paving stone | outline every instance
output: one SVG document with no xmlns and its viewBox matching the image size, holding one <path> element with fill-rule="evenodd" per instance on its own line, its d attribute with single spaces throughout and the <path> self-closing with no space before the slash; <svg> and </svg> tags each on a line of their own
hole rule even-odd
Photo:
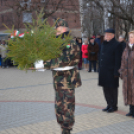
<svg viewBox="0 0 134 134">
<path fill-rule="evenodd" d="M 10 68 L 8 69 L 0 69 L 0 102 L 0 134 L 57 134 L 61 134 L 60 126 L 57 124 L 54 111 L 54 107 L 55 93 L 53 88 L 52 79 L 52 72 L 48 70 L 44 72 L 34 72 L 30 71 L 26 72 L 18 70 L 15 68 Z M 76 109 L 75 113 L 76 117 L 76 122 L 73 129 L 72 134 L 129 134 L 133 134 L 134 130 L 134 119 L 126 117 L 122 114 L 128 113 L 128 107 L 124 106 L 123 98 L 122 93 L 122 81 L 120 81 L 119 96 L 119 113 L 115 113 L 109 114 L 103 112 L 99 109 L 107 106 L 103 95 L 102 88 L 97 86 L 98 82 L 97 80 L 98 74 L 96 73 L 88 73 L 84 70 L 80 71 L 82 80 L 82 86 L 76 90 Z"/>
</svg>

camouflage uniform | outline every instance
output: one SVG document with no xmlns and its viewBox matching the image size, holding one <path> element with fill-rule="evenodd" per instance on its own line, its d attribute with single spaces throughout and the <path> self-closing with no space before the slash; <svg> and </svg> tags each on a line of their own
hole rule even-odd
<svg viewBox="0 0 134 134">
<path fill-rule="evenodd" d="M 74 66 L 78 64 L 79 63 L 80 55 L 80 51 L 79 47 L 73 39 L 70 43 L 70 47 L 69 48 L 65 47 L 63 51 L 59 58 L 52 59 L 48 61 L 44 62 L 46 63 L 44 64 L 46 69 L 52 69 L 53 81 L 54 86 L 56 95 L 55 102 L 55 109 L 56 113 L 57 121 L 61 126 L 62 130 L 62 134 L 70 134 L 70 130 L 72 130 L 72 127 L 75 121 L 74 117 L 75 105 L 75 88 L 81 86 L 81 82 L 80 75 L 78 71 L 75 66 L 73 69 L 64 71 L 59 71 L 53 70 L 54 69 L 60 67 L 70 66 Z"/>
</svg>

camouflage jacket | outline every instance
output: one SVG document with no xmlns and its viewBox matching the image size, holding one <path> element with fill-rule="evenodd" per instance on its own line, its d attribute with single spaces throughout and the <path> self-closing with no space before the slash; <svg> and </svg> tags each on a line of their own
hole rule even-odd
<svg viewBox="0 0 134 134">
<path fill-rule="evenodd" d="M 74 66 L 78 64 L 79 63 L 80 55 L 81 52 L 79 47 L 74 40 L 71 40 L 70 45 L 70 46 L 68 49 L 67 47 L 63 49 L 63 51 L 60 57 L 46 61 L 44 63 L 44 67 L 47 69 L 52 69 L 60 67 L 70 66 Z"/>
</svg>

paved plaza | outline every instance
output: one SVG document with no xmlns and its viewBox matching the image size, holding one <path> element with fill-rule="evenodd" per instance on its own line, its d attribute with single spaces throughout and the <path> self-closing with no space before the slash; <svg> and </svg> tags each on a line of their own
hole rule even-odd
<svg viewBox="0 0 134 134">
<path fill-rule="evenodd" d="M 55 114 L 54 108 L 54 104 L 55 96 L 52 81 L 52 75 L 51 71 L 47 70 L 44 72 L 37 72 L 28 71 L 27 73 L 19 70 L 15 68 L 1 69 L 0 67 L 0 134 L 61 134 L 60 126 L 57 124 Z M 120 80 L 119 97 L 119 112 L 107 114 L 109 113 L 102 112 L 102 108 L 106 107 L 106 103 L 103 96 L 102 88 L 97 86 L 98 80 L 98 74 L 93 72 L 89 73 L 83 70 L 80 72 L 82 80 L 82 86 L 75 90 L 76 97 L 76 101 L 75 120 L 76 120 L 72 134 L 134 134 L 134 118 L 124 116 L 128 111 L 129 107 L 124 106 L 122 92 L 122 83 Z"/>
</svg>

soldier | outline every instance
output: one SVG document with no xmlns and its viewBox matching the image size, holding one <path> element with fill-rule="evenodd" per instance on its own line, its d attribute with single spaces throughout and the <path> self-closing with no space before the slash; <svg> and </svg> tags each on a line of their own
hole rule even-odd
<svg viewBox="0 0 134 134">
<path fill-rule="evenodd" d="M 74 117 L 75 105 L 75 88 L 81 86 L 81 80 L 80 75 L 78 71 L 75 66 L 79 63 L 80 55 L 80 49 L 79 47 L 74 40 L 72 40 L 69 45 L 64 48 L 62 53 L 60 57 L 58 58 L 53 59 L 44 62 L 44 65 L 46 69 L 52 69 L 53 80 L 55 92 L 55 109 L 56 113 L 57 121 L 60 125 L 62 130 L 62 134 L 70 134 L 70 130 L 71 131 L 75 121 Z M 56 26 L 57 34 L 56 33 L 57 39 L 60 35 L 64 40 L 64 36 L 69 34 L 69 30 L 67 22 L 61 19 L 60 18 L 57 22 Z"/>
</svg>

